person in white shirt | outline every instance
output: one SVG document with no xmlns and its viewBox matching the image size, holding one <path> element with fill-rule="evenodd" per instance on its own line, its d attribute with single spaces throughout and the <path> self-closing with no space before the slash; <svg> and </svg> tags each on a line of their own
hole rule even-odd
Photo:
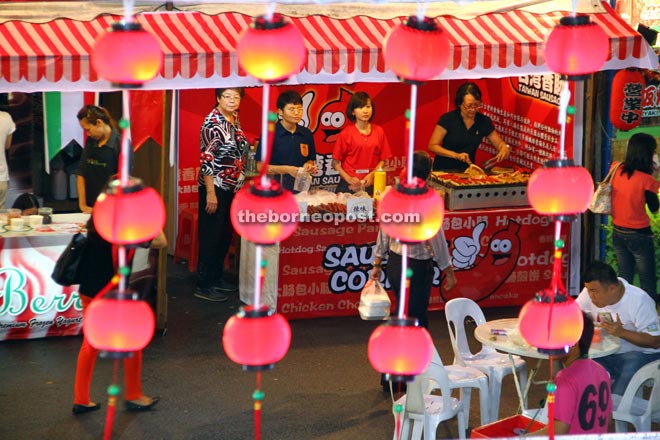
<svg viewBox="0 0 660 440">
<path fill-rule="evenodd" d="M 10 148 L 12 141 L 12 136 L 16 129 L 16 126 L 10 114 L 0 110 L 0 148 L 3 148 L 0 152 L 0 208 L 4 208 L 8 190 L 9 174 L 6 157 L 6 151 Z"/>
<path fill-rule="evenodd" d="M 620 349 L 615 353 L 595 360 L 606 368 L 612 379 L 612 393 L 622 395 L 635 372 L 644 365 L 660 358 L 660 349 L 655 347 L 657 338 L 660 334 L 660 324 L 654 301 L 641 289 L 628 283 L 625 279 L 617 277 L 613 268 L 607 264 L 595 260 L 582 276 L 585 286 L 576 300 L 583 311 L 588 314 L 608 333 L 620 339 Z"/>
</svg>

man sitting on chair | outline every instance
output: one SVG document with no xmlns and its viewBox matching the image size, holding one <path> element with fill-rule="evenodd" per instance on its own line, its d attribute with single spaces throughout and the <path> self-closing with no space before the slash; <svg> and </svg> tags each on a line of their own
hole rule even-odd
<svg viewBox="0 0 660 440">
<path fill-rule="evenodd" d="M 612 267 L 600 261 L 594 261 L 583 276 L 585 287 L 578 296 L 576 301 L 584 312 L 591 315 L 607 333 L 620 339 L 620 348 L 616 353 L 596 359 L 610 374 L 612 382 L 612 393 L 622 395 L 635 372 L 645 364 L 660 359 L 660 349 L 656 348 L 655 337 L 660 336 L 660 324 L 653 299 L 641 289 L 628 283 L 625 279 L 617 277 Z"/>
</svg>

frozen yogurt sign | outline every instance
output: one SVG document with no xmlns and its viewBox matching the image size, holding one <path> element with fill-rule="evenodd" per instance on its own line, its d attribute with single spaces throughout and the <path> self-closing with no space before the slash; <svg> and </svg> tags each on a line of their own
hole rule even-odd
<svg viewBox="0 0 660 440">
<path fill-rule="evenodd" d="M 78 293 L 74 288 L 58 286 L 46 276 L 41 273 L 27 272 L 20 268 L 12 267 L 0 268 L 0 339 L 29 338 L 67 334 L 71 335 L 79 333 L 82 322 L 82 307 Z M 53 287 L 53 293 L 35 294 L 36 286 Z"/>
</svg>

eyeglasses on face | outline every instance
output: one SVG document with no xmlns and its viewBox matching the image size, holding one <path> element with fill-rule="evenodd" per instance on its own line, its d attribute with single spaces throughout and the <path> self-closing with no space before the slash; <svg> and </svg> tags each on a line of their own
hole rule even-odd
<svg viewBox="0 0 660 440">
<path fill-rule="evenodd" d="M 462 106 L 469 110 L 476 110 L 482 107 L 482 103 L 480 102 L 473 102 L 475 103 L 467 104 L 463 103 Z"/>
<path fill-rule="evenodd" d="M 240 101 L 241 99 L 240 95 L 228 95 L 225 94 L 221 95 L 222 98 L 228 101 Z"/>
<path fill-rule="evenodd" d="M 303 113 L 303 107 L 301 106 L 286 106 L 283 111 L 293 114 Z"/>
</svg>

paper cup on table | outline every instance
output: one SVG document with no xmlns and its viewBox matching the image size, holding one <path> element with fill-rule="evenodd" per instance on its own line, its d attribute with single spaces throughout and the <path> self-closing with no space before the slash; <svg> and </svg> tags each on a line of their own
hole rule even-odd
<svg viewBox="0 0 660 440">
<path fill-rule="evenodd" d="M 25 223 L 23 218 L 19 217 L 17 218 L 12 218 L 10 219 L 10 223 L 11 227 L 15 229 L 19 229 L 23 228 Z"/>
<path fill-rule="evenodd" d="M 35 228 L 41 226 L 43 223 L 43 216 L 39 215 L 31 215 L 29 216 L 28 217 L 28 223 L 30 226 Z"/>
</svg>

